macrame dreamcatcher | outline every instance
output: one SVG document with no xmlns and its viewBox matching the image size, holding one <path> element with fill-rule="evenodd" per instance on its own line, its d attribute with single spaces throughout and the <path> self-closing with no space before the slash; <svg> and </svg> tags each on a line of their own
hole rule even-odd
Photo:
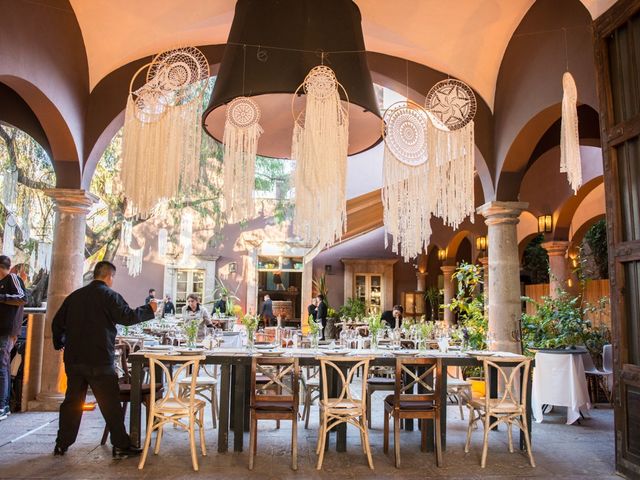
<svg viewBox="0 0 640 480">
<path fill-rule="evenodd" d="M 191 213 L 187 211 L 188 212 L 184 212 L 181 218 L 180 235 L 179 241 L 180 245 L 183 249 L 182 256 L 183 261 L 187 261 L 191 257 L 192 253 L 192 239 L 193 217 Z"/>
<path fill-rule="evenodd" d="M 263 131 L 259 124 L 260 116 L 260 110 L 257 104 L 250 98 L 242 96 L 231 101 L 227 107 L 223 139 L 224 149 L 224 188 L 227 219 L 231 224 L 254 217 L 254 203 L 253 194 L 255 182 L 255 162 L 258 143 L 259 138 Z"/>
<path fill-rule="evenodd" d="M 431 234 L 430 218 L 432 209 L 430 203 L 428 176 L 429 165 L 428 161 L 428 126 L 430 122 L 426 112 L 422 107 L 410 101 L 400 101 L 390 106 L 383 115 L 384 155 L 382 199 L 384 211 L 383 215 L 386 234 L 391 236 L 393 253 L 400 253 L 406 261 L 422 252 L 428 245 Z M 385 234 L 385 249 L 389 238 Z"/>
<path fill-rule="evenodd" d="M 203 53 L 195 47 L 187 47 L 161 53 L 155 57 L 151 63 L 140 68 L 132 78 L 125 116 L 121 176 L 125 195 L 135 206 L 139 213 L 148 213 L 159 200 L 175 196 L 180 183 L 190 185 L 197 179 L 201 137 L 200 119 L 202 106 L 202 98 L 209 75 L 209 64 Z M 133 84 L 146 72 L 145 83 L 136 89 Z"/>
<path fill-rule="evenodd" d="M 349 111 L 342 106 L 339 89 L 343 91 L 346 97 L 347 93 L 337 79 L 333 71 L 329 67 L 322 65 L 312 68 L 293 96 L 292 103 L 299 91 L 303 88 L 306 99 L 304 111 L 294 116 L 295 122 L 292 143 L 292 158 L 296 161 L 295 184 L 295 214 L 293 227 L 295 234 L 314 244 L 318 244 L 320 249 L 340 239 L 346 228 L 346 206 L 345 187 L 348 145 Z"/>
<path fill-rule="evenodd" d="M 127 256 L 125 260 L 129 275 L 132 277 L 136 277 L 141 274 L 143 260 L 144 246 L 136 249 L 129 247 Z"/>
<path fill-rule="evenodd" d="M 161 257 L 165 257 L 167 253 L 168 241 L 168 232 L 166 228 L 161 228 L 158 232 L 158 255 Z"/>
<path fill-rule="evenodd" d="M 577 106 L 577 90 L 575 82 L 571 74 L 567 71 L 563 75 L 562 81 L 563 87 L 562 112 L 561 120 L 560 159 L 560 173 L 567 173 L 567 179 L 575 194 L 582 184 L 582 174 L 580 152 L 578 123 Z"/>
<path fill-rule="evenodd" d="M 463 82 L 453 79 L 446 79 L 435 84 L 428 93 L 425 100 L 425 106 L 431 120 L 428 124 L 429 149 L 431 197 L 434 215 L 442 218 L 445 224 L 457 229 L 468 215 L 473 222 L 474 202 L 474 119 L 477 108 L 476 98 L 472 89 Z"/>
</svg>

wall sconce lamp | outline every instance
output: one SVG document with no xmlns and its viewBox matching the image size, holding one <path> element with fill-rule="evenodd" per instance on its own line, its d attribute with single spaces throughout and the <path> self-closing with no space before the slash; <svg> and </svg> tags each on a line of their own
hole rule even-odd
<svg viewBox="0 0 640 480">
<path fill-rule="evenodd" d="M 549 233 L 552 231 L 553 223 L 552 216 L 550 215 L 542 215 L 538 217 L 538 232 L 541 233 Z"/>
<path fill-rule="evenodd" d="M 479 251 L 483 252 L 487 250 L 487 237 L 485 236 L 478 236 L 476 239 L 476 249 Z"/>
<path fill-rule="evenodd" d="M 237 262 L 233 262 L 229 263 L 229 273 L 236 273 L 237 269 Z"/>
<path fill-rule="evenodd" d="M 332 273 L 332 266 L 331 264 L 327 264 L 324 266 L 325 272 L 326 274 L 331 275 Z"/>
<path fill-rule="evenodd" d="M 438 260 L 443 261 L 447 258 L 447 249 L 439 249 L 437 254 Z"/>
</svg>

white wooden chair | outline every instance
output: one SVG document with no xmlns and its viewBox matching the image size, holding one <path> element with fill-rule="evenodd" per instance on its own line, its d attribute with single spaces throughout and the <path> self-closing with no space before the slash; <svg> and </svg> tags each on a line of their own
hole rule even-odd
<svg viewBox="0 0 640 480">
<path fill-rule="evenodd" d="M 535 468 L 535 462 L 532 454 L 527 419 L 527 386 L 531 359 L 524 357 L 513 357 L 495 358 L 481 357 L 486 379 L 486 393 L 484 397 L 474 398 L 468 403 L 469 411 L 469 421 L 465 446 L 465 453 L 469 452 L 472 428 L 475 422 L 482 421 L 484 428 L 483 448 L 480 467 L 485 468 L 488 449 L 489 432 L 500 423 L 505 423 L 507 427 L 509 451 L 513 454 L 512 427 L 513 423 L 523 432 L 528 455 L 531 466 Z M 498 373 L 498 380 L 504 390 L 498 398 L 490 398 L 491 384 L 491 377 L 488 373 L 490 368 L 495 368 Z M 519 383 L 521 373 L 523 381 L 521 390 Z"/>
<path fill-rule="evenodd" d="M 138 468 L 143 469 L 150 446 L 152 433 L 157 431 L 154 453 L 158 455 L 162 438 L 164 425 L 169 423 L 188 431 L 193 469 L 198 472 L 198 465 L 195 441 L 195 428 L 199 426 L 201 454 L 206 457 L 206 451 L 204 433 L 204 413 L 205 401 L 196 398 L 196 381 L 199 370 L 200 362 L 206 358 L 205 356 L 174 356 L 164 355 L 146 354 L 145 358 L 149 359 L 149 367 L 152 385 L 156 383 L 156 367 L 164 373 L 166 383 L 165 396 L 156 400 L 155 390 L 151 390 L 150 406 L 144 447 Z M 191 383 L 188 389 L 180 389 L 178 380 L 184 373 L 190 371 L 192 375 Z M 162 362 L 175 362 L 177 359 L 183 364 L 173 372 L 169 365 Z"/>
<path fill-rule="evenodd" d="M 320 415 L 321 421 L 317 449 L 318 458 L 317 469 L 321 469 L 324 457 L 327 433 L 341 423 L 351 424 L 359 429 L 363 451 L 367 457 L 369 468 L 374 469 L 369 441 L 368 431 L 366 419 L 366 381 L 361 382 L 360 399 L 352 395 L 351 384 L 356 373 L 363 367 L 363 378 L 367 378 L 372 357 L 331 356 L 332 357 L 319 357 L 322 379 L 322 398 L 320 402 Z M 337 397 L 329 397 L 329 387 L 327 373 L 328 368 L 340 380 L 339 384 L 341 389 Z M 346 368 L 346 375 L 342 372 Z"/>
</svg>

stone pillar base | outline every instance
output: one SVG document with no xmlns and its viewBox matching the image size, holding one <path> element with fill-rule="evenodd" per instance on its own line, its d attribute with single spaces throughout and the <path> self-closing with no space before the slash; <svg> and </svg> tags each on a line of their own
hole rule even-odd
<svg viewBox="0 0 640 480">
<path fill-rule="evenodd" d="M 28 402 L 28 411 L 59 411 L 60 405 L 64 399 L 64 395 L 57 395 L 53 396 L 45 395 L 39 395 L 36 399 Z"/>
</svg>

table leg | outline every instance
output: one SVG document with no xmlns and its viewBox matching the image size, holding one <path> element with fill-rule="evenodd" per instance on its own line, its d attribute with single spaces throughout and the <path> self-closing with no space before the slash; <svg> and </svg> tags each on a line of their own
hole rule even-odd
<svg viewBox="0 0 640 480">
<path fill-rule="evenodd" d="M 439 400 L 440 404 L 440 421 L 441 443 L 442 450 L 446 452 L 447 412 L 447 383 L 448 379 L 447 370 L 447 364 L 443 362 L 441 370 L 441 378 L 439 379 L 440 387 L 440 396 Z"/>
<path fill-rule="evenodd" d="M 130 375 L 131 388 L 130 401 L 130 435 L 132 446 L 139 448 L 141 444 L 141 394 L 142 372 L 143 361 L 133 360 Z"/>
<path fill-rule="evenodd" d="M 342 423 L 335 427 L 336 429 L 336 452 L 346 452 L 347 448 L 347 423 Z M 339 385 L 339 380 L 338 375 L 334 375 L 334 396 L 338 396 L 342 388 L 342 385 Z M 347 375 L 347 369 L 345 368 L 341 370 L 345 378 Z M 362 381 L 366 381 L 363 377 Z"/>
<path fill-rule="evenodd" d="M 244 396 L 245 382 L 245 376 L 246 366 L 241 364 L 234 365 L 234 370 L 236 371 L 234 388 L 233 411 L 234 452 L 243 452 L 244 424 L 244 408 L 245 400 Z"/>
<path fill-rule="evenodd" d="M 218 430 L 218 453 L 226 453 L 228 450 L 228 442 L 230 398 L 230 376 L 231 368 L 229 364 L 223 364 L 221 367 L 220 382 L 220 398 L 219 407 Z"/>
<path fill-rule="evenodd" d="M 237 365 L 231 365 L 231 385 L 235 386 L 230 391 L 230 408 L 231 408 L 230 412 L 229 425 L 230 429 L 234 429 L 235 416 L 234 411 L 235 413 L 235 407 L 236 403 L 235 401 L 236 391 L 235 387 L 237 383 Z"/>
<path fill-rule="evenodd" d="M 244 432 L 250 432 L 250 401 L 251 397 L 250 393 L 251 385 L 250 370 L 248 366 L 242 366 L 245 368 L 244 405 L 243 416 L 244 428 Z"/>
</svg>

